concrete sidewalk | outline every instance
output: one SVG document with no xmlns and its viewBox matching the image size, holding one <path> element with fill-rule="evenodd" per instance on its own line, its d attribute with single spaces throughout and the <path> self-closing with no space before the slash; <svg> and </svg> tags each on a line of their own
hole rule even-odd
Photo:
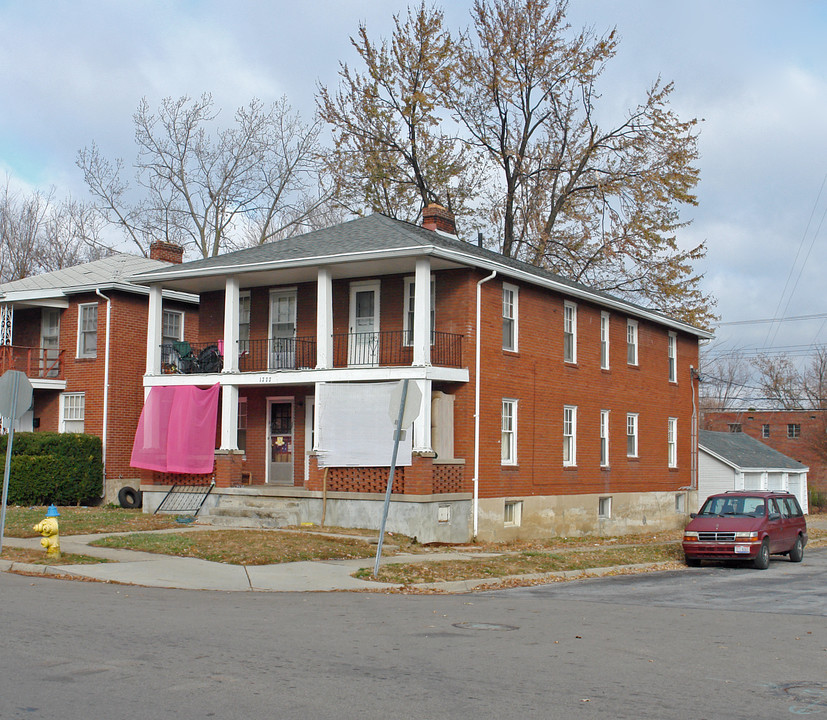
<svg viewBox="0 0 827 720">
<path fill-rule="evenodd" d="M 85 565 L 39 565 L 0 560 L 0 571 L 6 571 L 83 578 L 100 581 L 154 587 L 199 590 L 281 592 L 324 591 L 379 591 L 403 586 L 357 579 L 350 575 L 360 568 L 373 567 L 373 558 L 321 561 L 307 561 L 258 566 L 243 566 L 126 550 L 95 547 L 88 544 L 97 539 L 119 533 L 107 533 L 98 535 L 62 536 L 60 540 L 62 552 L 104 558 L 111 562 Z M 674 563 L 657 563 L 518 576 L 521 580 L 534 581 L 595 577 L 616 572 L 621 569 L 634 570 L 674 567 Z M 451 551 L 440 553 L 396 555 L 382 559 L 382 564 L 478 558 L 485 554 L 474 552 Z M 417 584 L 413 588 L 446 592 L 467 592 L 481 585 L 507 580 L 507 578 L 489 578 L 463 581 Z M 41 550 L 40 538 L 3 538 L 4 546 Z M 827 516 L 818 516 L 808 520 L 808 526 L 827 529 Z M 199 527 L 151 532 L 181 532 L 204 528 Z"/>
</svg>

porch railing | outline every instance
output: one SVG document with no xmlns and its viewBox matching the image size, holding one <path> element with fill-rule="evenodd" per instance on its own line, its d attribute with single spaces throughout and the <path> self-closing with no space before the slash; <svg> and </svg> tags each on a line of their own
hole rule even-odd
<svg viewBox="0 0 827 720">
<path fill-rule="evenodd" d="M 410 342 L 410 334 L 403 331 L 385 331 L 373 333 L 345 333 L 333 335 L 333 367 L 356 367 L 407 366 L 413 363 L 413 349 Z M 316 337 L 239 340 L 239 372 L 264 372 L 278 370 L 314 369 L 317 365 Z M 178 342 L 161 346 L 163 373 L 218 373 L 224 368 L 223 342 L 195 344 Z M 458 368 L 462 366 L 462 335 L 436 331 L 431 334 L 431 364 Z"/>
<path fill-rule="evenodd" d="M 32 347 L 5 345 L 0 348 L 0 375 L 10 369 L 21 371 L 25 373 L 28 378 L 35 378 L 64 379 L 64 350 L 53 348 Z"/>
</svg>

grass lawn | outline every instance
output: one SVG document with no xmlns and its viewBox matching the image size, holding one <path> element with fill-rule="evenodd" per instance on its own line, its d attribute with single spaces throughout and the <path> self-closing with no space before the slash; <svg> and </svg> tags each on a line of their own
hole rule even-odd
<svg viewBox="0 0 827 720">
<path fill-rule="evenodd" d="M 108 562 L 106 559 L 97 558 L 79 554 L 62 553 L 60 559 L 52 558 L 47 556 L 44 550 L 38 549 L 12 548 L 4 544 L 3 550 L 0 559 L 22 563 L 41 565 L 57 565 L 90 564 Z"/>
<path fill-rule="evenodd" d="M 59 520 L 60 536 L 78 535 L 95 533 L 155 530 L 180 526 L 172 516 L 144 514 L 141 510 L 131 510 L 108 506 L 100 507 L 79 507 L 70 506 L 57 508 L 60 514 Z M 23 538 L 40 536 L 31 528 L 46 516 L 47 506 L 31 507 L 9 506 L 6 512 L 5 537 L 14 537 Z"/>
</svg>

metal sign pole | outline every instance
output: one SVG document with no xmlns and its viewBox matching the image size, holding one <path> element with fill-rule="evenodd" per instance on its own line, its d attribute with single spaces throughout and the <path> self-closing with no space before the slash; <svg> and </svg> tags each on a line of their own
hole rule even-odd
<svg viewBox="0 0 827 720">
<path fill-rule="evenodd" d="M 378 575 L 380 563 L 386 523 L 389 507 L 400 439 L 401 427 L 406 404 L 409 379 L 403 379 L 400 407 L 395 427 L 393 451 L 387 487 L 385 496 L 382 519 L 373 575 L 374 579 Z"/>
<path fill-rule="evenodd" d="M 14 428 L 15 420 L 13 411 L 8 418 L 10 427 L 6 453 L 2 497 L 2 507 L 0 510 L 0 553 L 2 553 L 8 492 L 11 458 L 14 435 Z M 18 399 L 19 385 L 19 374 L 14 374 L 12 385 L 11 407 L 16 408 Z"/>
</svg>

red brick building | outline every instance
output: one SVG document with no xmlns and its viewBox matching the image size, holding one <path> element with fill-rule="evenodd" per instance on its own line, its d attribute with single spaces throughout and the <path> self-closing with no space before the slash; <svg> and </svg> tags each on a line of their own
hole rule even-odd
<svg viewBox="0 0 827 720">
<path fill-rule="evenodd" d="M 158 242 L 153 248 L 152 259 L 118 253 L 97 261 L 0 285 L 0 374 L 13 367 L 26 373 L 34 388 L 33 406 L 15 425 L 21 431 L 82 432 L 101 436 L 104 448 L 105 500 L 114 501 L 121 486 L 139 484 L 138 472 L 128 464 L 144 394 L 142 378 L 145 365 L 148 289 L 130 282 L 129 277 L 138 272 L 161 268 L 181 259 L 181 249 Z M 164 294 L 163 307 L 168 332 L 198 332 L 197 295 L 172 292 Z"/>
<path fill-rule="evenodd" d="M 809 467 L 808 480 L 809 488 L 827 492 L 827 415 L 823 412 L 804 410 L 749 410 L 745 411 L 705 411 L 702 418 L 703 430 L 742 432 L 756 439 L 789 457 Z"/>
<path fill-rule="evenodd" d="M 309 521 L 344 526 L 377 527 L 389 467 L 357 461 L 371 440 L 360 435 L 371 384 L 407 379 L 419 389 L 420 411 L 413 425 L 407 464 L 397 468 L 388 527 L 428 542 L 594 532 L 619 533 L 681 524 L 693 501 L 696 444 L 693 409 L 697 404 L 698 340 L 707 333 L 657 313 L 457 239 L 444 209 L 429 207 L 423 228 L 375 215 L 272 244 L 140 274 L 135 280 L 150 285 L 149 350 L 163 345 L 154 307 L 165 290 L 200 294 L 200 335 L 186 335 L 193 347 L 222 338 L 222 371 L 164 373 L 161 352 L 149 353 L 145 386 L 222 384 L 214 488 L 204 509 L 211 514 L 242 504 L 280 508 L 292 522 Z M 143 475 L 144 508 L 156 508 L 173 478 L 148 471 Z M 343 415 L 333 399 L 349 385 L 368 386 L 367 395 Z"/>
</svg>

